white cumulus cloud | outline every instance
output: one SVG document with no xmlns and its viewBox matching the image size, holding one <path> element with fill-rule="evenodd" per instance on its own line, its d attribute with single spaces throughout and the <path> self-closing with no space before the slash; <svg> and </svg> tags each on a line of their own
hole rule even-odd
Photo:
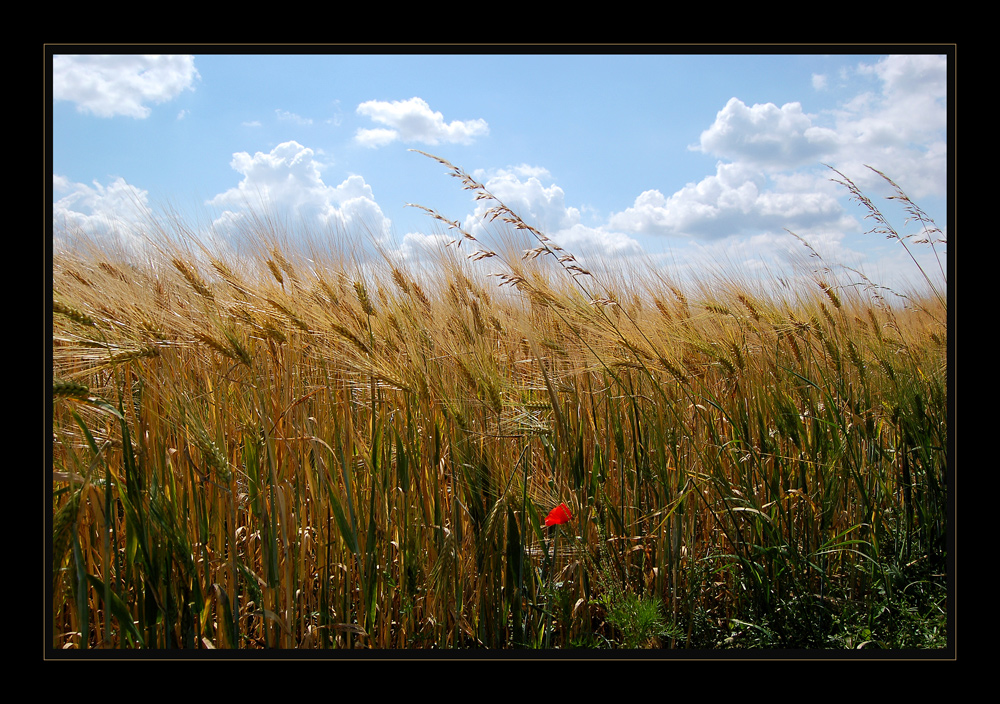
<svg viewBox="0 0 1000 704">
<path fill-rule="evenodd" d="M 765 168 L 792 168 L 820 161 L 834 151 L 839 144 L 834 130 L 814 125 L 811 116 L 804 113 L 801 104 L 796 102 L 786 104 L 780 108 L 771 103 L 748 106 L 734 96 L 717 115 L 715 122 L 701 134 L 699 150 L 725 158 L 755 164 Z"/>
<path fill-rule="evenodd" d="M 151 113 L 150 103 L 159 104 L 172 100 L 186 90 L 193 90 L 195 81 L 200 78 L 194 64 L 194 57 L 189 55 L 55 55 L 53 59 L 53 72 L 52 83 L 54 100 L 75 102 L 78 111 L 102 117 L 125 116 L 140 119 L 148 117 Z"/>
<path fill-rule="evenodd" d="M 486 189 L 492 193 L 531 225 L 547 233 L 554 233 L 573 226 L 580 221 L 580 213 L 578 209 L 567 206 L 563 189 L 553 183 L 546 187 L 539 178 L 549 175 L 545 169 L 535 169 L 523 166 L 513 168 L 491 171 L 484 182 Z M 492 203 L 481 201 L 474 215 L 479 218 Z M 477 171 L 477 177 L 481 179 L 487 172 Z"/>
<path fill-rule="evenodd" d="M 564 190 L 553 182 L 546 168 L 522 164 L 515 167 L 490 171 L 478 171 L 473 175 L 482 182 L 485 188 L 526 222 L 584 261 L 596 257 L 614 257 L 641 253 L 642 249 L 636 240 L 621 232 L 599 226 L 590 226 L 583 223 L 580 210 L 567 204 Z M 473 231 L 480 230 L 483 216 L 492 203 L 488 201 L 480 201 L 474 213 L 466 219 L 466 227 Z"/>
<path fill-rule="evenodd" d="M 870 164 L 897 180 L 910 197 L 918 199 L 931 195 L 940 196 L 945 192 L 947 168 L 947 75 L 947 57 L 935 55 L 902 55 L 886 57 L 874 64 L 860 64 L 857 68 L 858 75 L 875 77 L 881 90 L 861 94 L 844 105 L 834 116 L 841 145 L 835 157 L 836 168 L 859 178 L 855 181 L 864 189 L 882 185 L 863 165 Z"/>
<path fill-rule="evenodd" d="M 780 177 L 771 180 L 761 171 L 747 164 L 718 163 L 715 175 L 708 176 L 696 183 L 690 183 L 668 197 L 654 188 L 639 195 L 630 207 L 611 216 L 608 221 L 608 227 L 631 233 L 659 236 L 690 237 L 707 240 L 764 231 L 779 232 L 785 228 L 810 228 L 843 224 L 844 214 L 835 194 L 826 180 L 799 174 L 794 178 Z"/>
<path fill-rule="evenodd" d="M 258 152 L 251 156 L 248 152 L 235 152 L 230 166 L 244 177 L 237 186 L 215 196 L 208 204 L 227 209 L 217 221 L 217 225 L 237 219 L 240 212 L 248 208 L 263 208 L 270 212 L 276 210 L 294 215 L 296 219 L 311 226 L 346 232 L 359 228 L 369 229 L 379 238 L 388 235 L 390 223 L 375 200 L 372 189 L 360 175 L 352 175 L 336 186 L 325 184 L 322 175 L 323 164 L 316 160 L 314 151 L 294 141 L 278 144 L 271 152 Z"/>
<path fill-rule="evenodd" d="M 116 236 L 131 246 L 137 245 L 136 239 L 148 214 L 148 192 L 130 185 L 120 176 L 104 186 L 96 181 L 91 184 L 76 183 L 61 175 L 53 175 L 53 192 L 56 197 L 53 203 L 53 233 L 57 242 L 71 236 L 75 230 L 98 236 Z"/>
<path fill-rule="evenodd" d="M 355 138 L 358 142 L 369 147 L 379 147 L 398 139 L 407 142 L 419 142 L 434 145 L 442 142 L 451 143 L 469 144 L 477 137 L 489 134 L 488 124 L 482 119 L 446 122 L 441 112 L 433 111 L 425 100 L 417 97 L 401 101 L 384 101 L 372 100 L 359 104 L 357 113 L 368 117 L 384 127 L 357 130 Z"/>
</svg>

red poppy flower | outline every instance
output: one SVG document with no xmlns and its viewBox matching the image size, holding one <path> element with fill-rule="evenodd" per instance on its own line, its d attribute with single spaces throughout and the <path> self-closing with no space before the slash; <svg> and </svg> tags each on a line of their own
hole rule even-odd
<svg viewBox="0 0 1000 704">
<path fill-rule="evenodd" d="M 568 506 L 564 503 L 562 503 L 553 509 L 548 515 L 545 520 L 545 525 L 547 526 L 560 525 L 566 523 L 573 518 Z"/>
</svg>

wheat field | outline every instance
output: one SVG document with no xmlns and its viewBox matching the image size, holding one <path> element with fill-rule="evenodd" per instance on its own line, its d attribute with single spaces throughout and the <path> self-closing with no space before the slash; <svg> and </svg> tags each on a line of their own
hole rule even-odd
<svg viewBox="0 0 1000 704">
<path fill-rule="evenodd" d="M 93 649 L 515 650 L 934 649 L 947 647 L 948 482 L 947 294 L 935 274 L 916 266 L 917 292 L 889 291 L 861 273 L 812 258 L 789 284 L 768 286 L 733 270 L 684 281 L 651 264 L 642 270 L 591 267 L 515 214 L 460 168 L 432 156 L 488 209 L 489 240 L 420 205 L 453 243 L 418 265 L 383 253 L 374 260 L 291 236 L 283 224 L 260 213 L 237 246 L 215 246 L 183 226 L 143 232 L 144 246 L 135 251 L 70 232 L 52 257 L 51 647 L 59 652 Z M 943 265 L 943 234 L 897 189 L 924 227 L 921 237 L 901 236 L 849 178 L 834 175 L 907 253 L 933 247 Z"/>
</svg>

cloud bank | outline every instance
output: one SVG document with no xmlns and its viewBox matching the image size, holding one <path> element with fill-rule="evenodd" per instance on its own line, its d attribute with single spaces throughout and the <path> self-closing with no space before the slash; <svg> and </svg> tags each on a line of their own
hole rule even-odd
<svg viewBox="0 0 1000 704">
<path fill-rule="evenodd" d="M 852 176 L 861 188 L 879 188 L 884 185 L 864 165 L 869 164 L 888 174 L 905 174 L 908 194 L 915 199 L 945 193 L 946 166 L 946 56 L 890 56 L 874 64 L 859 64 L 855 74 L 876 79 L 875 90 L 863 92 L 828 115 L 808 115 L 798 101 L 779 106 L 772 103 L 747 105 L 735 96 L 726 103 L 692 149 L 718 158 L 715 172 L 668 195 L 654 188 L 639 194 L 629 207 L 608 217 L 607 226 L 628 233 L 709 241 L 723 237 L 793 229 L 845 230 L 855 222 L 843 212 L 840 200 L 844 193 L 830 183 L 831 174 L 821 165 L 827 163 Z M 827 81 L 813 78 L 816 89 L 826 89 Z"/>
<path fill-rule="evenodd" d="M 784 228 L 798 232 L 831 251 L 846 256 L 845 234 L 859 232 L 858 221 L 845 210 L 843 189 L 832 183 L 825 162 L 850 175 L 866 192 L 883 185 L 864 165 L 869 164 L 895 177 L 914 199 L 945 194 L 947 167 L 946 57 L 904 55 L 847 67 L 837 76 L 811 75 L 813 89 L 828 93 L 856 86 L 834 109 L 811 114 L 802 102 L 748 104 L 736 96 L 729 98 L 702 130 L 691 149 L 715 161 L 700 178 L 669 190 L 654 182 L 598 219 L 586 204 L 575 203 L 544 166 L 525 164 L 475 172 L 475 177 L 521 216 L 575 254 L 597 258 L 630 257 L 657 250 L 691 246 L 728 256 L 737 244 L 755 244 L 779 251 L 790 239 Z M 268 151 L 234 153 L 230 166 L 240 175 L 238 184 L 207 201 L 222 210 L 215 226 L 234 225 L 253 207 L 275 208 L 317 228 L 358 232 L 359 227 L 386 239 L 391 226 L 363 175 L 345 175 L 335 186 L 324 181 L 325 165 L 313 150 L 295 141 L 284 141 Z M 191 57 L 62 57 L 54 58 L 54 98 L 73 101 L 79 111 L 103 117 L 122 115 L 140 119 L 149 115 L 151 107 L 191 90 L 199 77 Z M 353 142 L 375 149 L 395 142 L 428 144 L 469 144 L 490 134 L 485 119 L 448 121 L 419 97 L 406 100 L 362 102 L 355 111 L 375 126 L 354 132 Z M 103 185 L 72 184 L 57 175 L 56 220 L 82 227 L 103 226 L 122 215 L 127 201 L 145 203 L 145 193 L 118 179 Z M 445 236 L 409 233 L 398 250 L 405 256 L 418 256 L 427 246 L 440 246 Z M 465 219 L 467 228 L 475 228 L 487 205 L 481 202 Z M 306 118 L 276 109 L 277 122 L 302 123 Z"/>
<path fill-rule="evenodd" d="M 745 244 L 764 247 L 781 258 L 802 247 L 786 230 L 807 234 L 814 246 L 846 262 L 858 256 L 844 247 L 845 234 L 858 231 L 859 221 L 844 208 L 844 190 L 832 181 L 826 163 L 850 174 L 861 188 L 883 189 L 884 185 L 864 164 L 870 164 L 888 174 L 904 174 L 908 194 L 915 198 L 944 194 L 946 174 L 946 56 L 890 56 L 872 64 L 861 63 L 851 69 L 854 78 L 868 79 L 871 89 L 854 95 L 835 110 L 822 114 L 809 114 L 799 102 L 748 105 L 735 96 L 725 103 L 692 149 L 716 158 L 715 171 L 668 194 L 653 186 L 637 195 L 632 203 L 594 223 L 584 224 L 579 207 L 568 204 L 566 195 L 543 167 L 524 165 L 474 174 L 487 188 L 528 221 L 568 249 L 579 248 L 599 257 L 633 256 L 643 252 L 643 244 L 655 250 L 657 240 L 670 248 L 692 247 L 702 255 L 728 257 Z M 482 204 L 466 219 L 466 228 L 474 227 L 487 206 Z M 829 90 L 827 77 L 812 76 L 815 90 Z"/>
</svg>

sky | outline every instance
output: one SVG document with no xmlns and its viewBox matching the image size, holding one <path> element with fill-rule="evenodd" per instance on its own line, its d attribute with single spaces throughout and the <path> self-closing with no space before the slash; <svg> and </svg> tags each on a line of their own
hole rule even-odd
<svg viewBox="0 0 1000 704">
<path fill-rule="evenodd" d="M 947 235 L 949 152 L 948 58 L 941 47 L 908 54 L 784 53 L 686 53 L 670 46 L 649 54 L 622 47 L 620 53 L 397 53 L 349 54 L 346 49 L 315 55 L 290 46 L 287 54 L 64 55 L 53 49 L 51 132 L 53 235 L 56 247 L 65 228 L 135 233 L 136 205 L 164 217 L 168 213 L 221 239 L 262 206 L 322 237 L 375 241 L 394 257 L 415 263 L 451 238 L 440 225 L 411 203 L 434 209 L 477 234 L 483 208 L 440 164 L 411 150 L 433 153 L 466 170 L 515 211 L 585 263 L 654 264 L 690 272 L 711 262 L 726 262 L 763 276 L 808 254 L 796 233 L 828 262 L 851 266 L 890 286 L 913 282 L 915 266 L 899 242 L 868 232 L 874 225 L 840 184 L 832 167 L 855 182 L 904 234 L 914 231 L 871 166 L 890 177 Z M 927 270 L 939 271 L 929 246 L 907 242 Z"/>
</svg>

